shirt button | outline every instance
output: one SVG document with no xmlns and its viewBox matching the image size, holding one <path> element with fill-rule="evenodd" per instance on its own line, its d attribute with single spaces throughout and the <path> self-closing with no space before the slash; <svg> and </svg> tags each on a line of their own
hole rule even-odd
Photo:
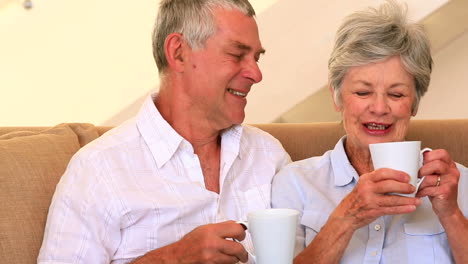
<svg viewBox="0 0 468 264">
<path fill-rule="evenodd" d="M 372 256 L 377 256 L 378 252 L 377 254 L 377 251 L 373 251 L 371 252 Z"/>
<path fill-rule="evenodd" d="M 377 223 L 374 227 L 375 231 L 379 231 L 381 228 L 382 227 L 378 224 Z"/>
</svg>

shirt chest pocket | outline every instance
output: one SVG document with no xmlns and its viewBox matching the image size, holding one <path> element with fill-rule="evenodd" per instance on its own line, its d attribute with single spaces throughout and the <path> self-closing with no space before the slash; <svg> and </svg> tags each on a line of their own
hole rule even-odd
<svg viewBox="0 0 468 264">
<path fill-rule="evenodd" d="M 429 263 L 427 264 L 435 263 L 453 263 L 453 259 L 451 255 L 450 249 L 445 231 L 437 219 L 431 219 L 426 221 L 418 223 L 408 223 L 404 224 L 404 229 L 406 240 L 406 246 L 409 263 Z"/>
<path fill-rule="evenodd" d="M 244 192 L 245 201 L 246 209 L 246 213 L 248 213 L 254 211 L 263 209 L 270 208 L 271 200 L 271 184 L 264 184 L 262 185 L 256 186 L 249 189 Z"/>
</svg>

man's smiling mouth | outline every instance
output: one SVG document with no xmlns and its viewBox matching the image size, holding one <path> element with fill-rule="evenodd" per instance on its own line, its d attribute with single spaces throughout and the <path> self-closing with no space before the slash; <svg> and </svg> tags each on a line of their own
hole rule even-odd
<svg viewBox="0 0 468 264">
<path fill-rule="evenodd" d="M 228 88 L 227 91 L 232 94 L 243 97 L 246 97 L 247 95 L 248 94 L 244 93 L 234 90 L 230 88 Z"/>
</svg>

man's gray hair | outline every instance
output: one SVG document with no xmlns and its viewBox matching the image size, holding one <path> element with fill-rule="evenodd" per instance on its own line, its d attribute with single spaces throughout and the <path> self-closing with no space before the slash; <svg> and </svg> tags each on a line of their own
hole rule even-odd
<svg viewBox="0 0 468 264">
<path fill-rule="evenodd" d="M 152 40 L 153 42 L 153 55 L 160 73 L 163 74 L 168 66 L 167 59 L 165 55 L 164 46 L 165 41 L 168 35 L 175 32 L 182 34 L 186 42 L 194 49 L 198 49 L 203 48 L 207 39 L 216 32 L 216 27 L 213 15 L 214 9 L 218 7 L 230 10 L 237 10 L 250 17 L 255 17 L 255 12 L 248 0 L 161 0 L 157 18 L 154 28 Z"/>
<path fill-rule="evenodd" d="M 394 1 L 388 0 L 377 8 L 370 8 L 364 11 L 356 12 L 346 17 L 337 32 L 335 45 L 328 62 L 329 74 L 329 83 L 333 89 L 336 103 L 341 107 L 341 86 L 343 79 L 350 68 L 384 60 L 395 55 L 399 55 L 405 68 L 414 77 L 416 92 L 416 97 L 412 107 L 413 114 L 416 109 L 422 96 L 426 93 L 429 85 L 433 62 L 430 50 L 430 44 L 422 25 L 407 22 L 407 7 L 400 5 Z"/>
</svg>

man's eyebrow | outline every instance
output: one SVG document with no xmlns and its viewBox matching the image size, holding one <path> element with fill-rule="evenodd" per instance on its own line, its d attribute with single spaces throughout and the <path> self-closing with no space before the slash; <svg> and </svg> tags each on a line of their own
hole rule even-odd
<svg viewBox="0 0 468 264">
<path fill-rule="evenodd" d="M 242 50 L 251 51 L 252 49 L 253 48 L 249 46 L 237 41 L 233 41 L 233 45 Z M 265 54 L 266 50 L 263 48 L 262 48 L 256 53 L 259 54 Z"/>
</svg>

